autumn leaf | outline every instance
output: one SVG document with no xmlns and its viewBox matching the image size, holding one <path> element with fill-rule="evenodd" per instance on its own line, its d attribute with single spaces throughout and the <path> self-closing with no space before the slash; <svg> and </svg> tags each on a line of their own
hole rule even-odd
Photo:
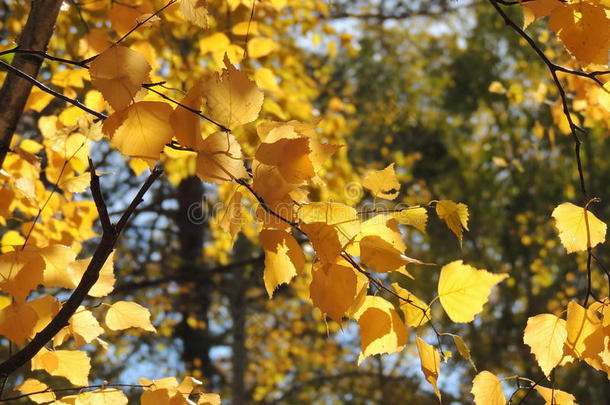
<svg viewBox="0 0 610 405">
<path fill-rule="evenodd" d="M 37 403 L 46 403 L 50 402 L 55 401 L 56 397 L 54 392 L 50 391 L 51 392 L 39 393 L 50 388 L 47 385 L 37 380 L 32 378 L 28 378 L 12 390 L 18 391 L 25 395 L 26 394 L 31 394 L 27 397 L 31 400 Z M 39 394 L 32 394 L 37 392 Z"/>
<path fill-rule="evenodd" d="M 592 247 L 605 242 L 605 238 L 607 226 L 592 213 L 581 207 L 568 203 L 562 203 L 553 210 L 552 215 L 555 220 L 561 241 L 568 253 L 587 250 L 588 246 Z"/>
<path fill-rule="evenodd" d="M 22 345 L 31 334 L 38 320 L 38 316 L 35 310 L 27 304 L 16 302 L 0 310 L 0 335 L 3 335 L 17 345 Z"/>
<path fill-rule="evenodd" d="M 427 323 L 432 317 L 430 308 L 427 304 L 407 290 L 399 286 L 398 283 L 392 283 L 392 287 L 402 300 L 400 302 L 400 308 L 404 315 L 407 326 L 418 327 Z"/>
<path fill-rule="evenodd" d="M 67 378 L 73 384 L 79 386 L 84 386 L 88 385 L 88 377 L 91 366 L 89 357 L 86 352 L 78 350 L 58 350 L 50 351 L 44 348 L 36 354 L 32 360 L 31 365 L 31 370 L 43 370 L 53 376 L 58 376 Z"/>
<path fill-rule="evenodd" d="M 461 244 L 464 229 L 468 231 L 468 221 L 469 217 L 468 208 L 464 203 L 456 203 L 449 200 L 439 200 L 436 205 L 436 210 L 438 217 L 444 221 L 449 228 L 458 238 Z"/>
<path fill-rule="evenodd" d="M 150 321 L 150 314 L 149 310 L 134 302 L 118 301 L 111 305 L 106 314 L 105 321 L 107 327 L 112 330 L 122 330 L 134 327 L 142 329 L 146 331 L 155 332 L 156 330 Z"/>
<path fill-rule="evenodd" d="M 402 350 L 407 341 L 407 331 L 405 326 L 392 304 L 380 297 L 371 296 L 367 296 L 363 303 L 354 315 L 354 319 L 356 319 L 360 328 L 361 346 L 361 352 L 358 361 L 359 364 L 368 356 L 386 353 L 393 353 Z"/>
<path fill-rule="evenodd" d="M 170 115 L 170 122 L 173 129 L 174 135 L 181 145 L 187 147 L 194 149 L 198 149 L 198 145 L 202 140 L 200 117 L 192 112 L 178 105 Z M 200 110 L 203 100 L 203 85 L 201 81 L 197 81 L 194 85 L 181 100 L 181 104 L 196 110 Z M 180 4 L 185 4 L 184 1 Z"/>
<path fill-rule="evenodd" d="M 185 19 L 190 22 L 204 29 L 206 29 L 208 25 L 208 21 L 207 0 L 180 0 L 180 9 Z"/>
<path fill-rule="evenodd" d="M 324 264 L 319 262 L 314 265 L 312 273 L 312 280 L 309 287 L 311 300 L 315 306 L 328 315 L 335 321 L 340 323 L 347 311 L 356 301 L 358 292 L 365 286 L 366 282 L 361 280 L 353 268 L 348 263 L 342 264 Z"/>
<path fill-rule="evenodd" d="M 481 312 L 484 305 L 487 301 L 492 288 L 501 281 L 509 276 L 506 274 L 493 274 L 485 270 L 479 270 L 469 265 L 465 265 L 461 260 L 450 263 L 444 266 L 441 270 L 438 286 L 438 292 L 440 301 L 450 319 L 454 322 L 471 322 L 477 314 Z"/>
<path fill-rule="evenodd" d="M 223 132 L 216 132 L 202 141 L 198 148 L 197 155 L 197 164 L 196 171 L 198 176 L 204 181 L 214 183 L 219 183 L 248 177 L 243 163 L 241 147 L 232 134 Z"/>
<path fill-rule="evenodd" d="M 239 71 L 230 63 L 226 63 L 227 67 L 220 76 L 213 74 L 207 77 L 203 82 L 203 91 L 206 101 L 206 113 L 214 120 L 227 128 L 232 129 L 236 127 L 253 121 L 257 119 L 263 102 L 264 95 L 256 86 L 254 82 L 250 81 L 244 73 Z"/>
<path fill-rule="evenodd" d="M 425 231 L 428 215 L 426 209 L 422 207 L 410 207 L 393 214 L 395 219 L 399 222 L 414 227 L 422 232 L 426 232 Z"/>
<path fill-rule="evenodd" d="M 488 371 L 483 371 L 478 373 L 473 380 L 473 386 L 470 392 L 474 395 L 474 401 L 476 405 L 505 405 L 507 401 L 502 388 L 501 381 L 492 373 Z"/>
<path fill-rule="evenodd" d="M 416 342 L 421 364 L 421 368 L 427 382 L 432 386 L 440 404 L 441 400 L 441 393 L 437 386 L 437 382 L 440 371 L 440 355 L 437 349 L 433 346 L 428 344 L 418 336 L 416 338 Z"/>
<path fill-rule="evenodd" d="M 142 84 L 148 80 L 151 67 L 146 60 L 143 55 L 138 52 L 120 45 L 116 45 L 101 53 L 91 64 L 89 71 L 91 78 L 92 84 L 102 93 L 104 97 L 117 112 L 127 107 L 135 101 L 138 94 L 142 89 Z"/>
<path fill-rule="evenodd" d="M 548 388 L 538 385 L 537 384 L 534 388 L 542 397 L 545 401 L 545 405 L 579 405 L 576 403 L 576 399 L 573 395 L 561 390 Z"/>
<path fill-rule="evenodd" d="M 114 252 L 110 253 L 110 254 L 101 268 L 99 274 L 98 279 L 87 294 L 92 297 L 104 297 L 114 290 L 115 279 L 114 272 Z M 81 280 L 83 275 L 91 261 L 91 258 L 74 261 L 68 265 L 68 272 L 71 284 L 71 289 L 75 288 Z"/>
<path fill-rule="evenodd" d="M 260 241 L 265 253 L 265 263 L 264 278 L 265 287 L 270 298 L 272 297 L 274 291 L 280 284 L 289 283 L 292 278 L 302 271 L 305 263 L 305 257 L 298 243 L 290 233 L 282 230 L 263 229 L 259 235 Z"/>
<path fill-rule="evenodd" d="M 566 327 L 566 321 L 551 314 L 541 314 L 529 318 L 524 333 L 524 343 L 529 346 L 545 376 L 549 376 L 551 372 L 560 362 L 564 355 L 563 347 L 568 335 Z"/>
<path fill-rule="evenodd" d="M 398 197 L 400 189 L 400 185 L 398 182 L 394 168 L 394 162 L 382 170 L 371 172 L 364 177 L 361 184 L 366 188 L 369 189 L 374 196 L 385 199 L 392 200 Z"/>
<path fill-rule="evenodd" d="M 173 135 L 173 130 L 169 122 L 173 110 L 169 104 L 156 101 L 140 101 L 112 115 L 104 121 L 103 130 L 105 134 L 111 138 L 111 142 L 123 155 L 152 159 L 158 159 L 161 152 L 166 144 L 170 142 Z"/>
</svg>

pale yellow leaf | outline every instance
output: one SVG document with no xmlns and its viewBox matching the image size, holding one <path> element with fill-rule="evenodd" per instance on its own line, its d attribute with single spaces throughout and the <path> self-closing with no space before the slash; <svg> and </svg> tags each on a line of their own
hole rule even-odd
<svg viewBox="0 0 610 405">
<path fill-rule="evenodd" d="M 568 203 L 562 203 L 553 210 L 552 215 L 556 221 L 556 226 L 559 232 L 559 236 L 563 245 L 566 249 L 568 253 L 587 250 L 587 247 L 594 247 L 599 244 L 605 242 L 606 228 L 606 224 L 598 219 L 594 214 L 588 211 L 585 212 L 584 208 Z"/>
<path fill-rule="evenodd" d="M 505 405 L 507 401 L 502 389 L 501 381 L 492 373 L 488 371 L 483 371 L 478 373 L 473 380 L 473 386 L 470 392 L 474 395 L 474 401 L 476 405 Z"/>
<path fill-rule="evenodd" d="M 566 321 L 552 314 L 541 314 L 529 318 L 524 333 L 524 343 L 530 346 L 530 350 L 534 354 L 539 365 L 546 376 L 550 375 L 551 371 L 560 363 L 564 355 L 563 347 L 568 335 L 566 327 Z"/>
<path fill-rule="evenodd" d="M 437 386 L 437 382 L 440 371 L 440 355 L 437 349 L 433 346 L 428 344 L 419 337 L 416 337 L 416 342 L 421 364 L 421 368 L 426 380 L 433 388 L 440 403 L 441 401 L 441 394 Z"/>
<path fill-rule="evenodd" d="M 460 260 L 449 263 L 441 269 L 438 287 L 439 298 L 442 305 L 450 319 L 454 322 L 471 322 L 477 314 L 481 312 L 484 305 L 487 301 L 492 288 L 501 281 L 509 276 L 506 274 L 493 274 L 485 270 L 479 270 L 469 265 L 465 264 Z"/>
<path fill-rule="evenodd" d="M 50 388 L 45 384 L 37 380 L 32 378 L 28 378 L 19 385 L 12 390 L 21 392 L 23 394 L 27 394 L 44 391 Z M 32 394 L 27 397 L 34 402 L 39 403 L 45 403 L 54 401 L 56 397 L 53 392 L 45 392 L 47 393 Z"/>
<path fill-rule="evenodd" d="M 545 401 L 545 405 L 578 405 L 576 399 L 573 395 L 563 391 L 556 389 L 552 389 L 538 385 L 534 387 L 538 393 L 542 396 Z"/>
<path fill-rule="evenodd" d="M 394 162 L 382 170 L 371 172 L 364 177 L 361 184 L 366 188 L 369 189 L 374 196 L 385 199 L 392 200 L 399 196 L 400 186 L 398 182 L 394 168 Z"/>
<path fill-rule="evenodd" d="M 468 207 L 462 203 L 456 203 L 450 200 L 439 200 L 436 205 L 436 211 L 439 218 L 443 220 L 452 232 L 457 236 L 461 244 L 464 229 L 468 231 L 468 222 L 469 216 Z"/>
<path fill-rule="evenodd" d="M 289 283 L 291 279 L 304 269 L 305 258 L 301 248 L 298 243 L 290 233 L 282 230 L 277 230 L 265 229 L 261 231 L 259 238 L 265 253 L 265 263 L 264 278 L 265 287 L 270 298 L 272 297 L 274 291 L 280 284 Z"/>
<path fill-rule="evenodd" d="M 122 330 L 134 327 L 137 328 L 152 332 L 156 332 L 156 330 L 150 321 L 150 314 L 149 310 L 134 302 L 119 301 L 111 305 L 106 314 L 105 321 L 107 327 L 112 330 Z"/>
</svg>

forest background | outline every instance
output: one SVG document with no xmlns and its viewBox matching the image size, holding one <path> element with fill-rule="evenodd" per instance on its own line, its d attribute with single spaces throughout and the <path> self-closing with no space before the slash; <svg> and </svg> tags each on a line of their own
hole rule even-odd
<svg viewBox="0 0 610 405">
<path fill-rule="evenodd" d="M 608 129 L 610 102 L 605 85 L 610 33 L 606 1 L 532 0 L 528 2 L 461 0 L 399 1 L 284 0 L 76 1 L 2 1 L 0 20 L 2 167 L 0 178 L 1 291 L 0 358 L 9 362 L 42 335 L 61 309 L 76 305 L 51 336 L 17 367 L 0 366 L 1 401 L 66 404 L 179 403 L 218 403 L 217 392 L 226 404 L 380 403 L 501 403 L 510 397 L 514 403 L 609 404 L 610 328 L 608 259 L 603 220 L 610 217 Z M 326 227 L 342 244 L 329 260 L 330 236 L 312 228 L 303 210 L 308 202 L 358 215 L 358 231 L 326 217 Z M 441 274 L 457 269 L 484 288 L 455 303 L 443 300 Z M 78 302 L 72 300 L 92 256 L 96 275 Z M 577 205 L 570 221 L 559 211 L 567 201 Z M 279 127 L 289 132 L 271 142 L 271 133 Z M 463 320 L 458 306 L 475 307 Z M 138 134 L 158 146 L 131 141 Z M 97 261 L 101 245 L 111 258 Z M 384 225 L 365 222 L 383 215 Z M 25 93 L 20 108 L 14 94 Z"/>
</svg>

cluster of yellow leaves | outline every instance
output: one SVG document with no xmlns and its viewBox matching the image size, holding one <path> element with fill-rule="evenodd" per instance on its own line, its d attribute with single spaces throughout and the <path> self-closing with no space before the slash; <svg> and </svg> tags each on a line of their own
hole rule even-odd
<svg viewBox="0 0 610 405">
<path fill-rule="evenodd" d="M 556 32 L 566 48 L 577 60 L 581 65 L 586 66 L 593 64 L 604 65 L 608 64 L 608 50 L 610 46 L 610 20 L 607 14 L 608 8 L 607 3 L 602 0 L 590 0 L 586 1 L 574 0 L 564 2 L 553 0 L 538 0 L 521 3 L 524 14 L 524 27 L 543 17 L 549 17 L 549 27 Z"/>
<path fill-rule="evenodd" d="M 552 314 L 542 314 L 529 318 L 524 334 L 524 341 L 530 348 L 543 372 L 548 376 L 554 368 L 576 360 L 583 361 L 596 369 L 610 374 L 610 315 L 609 300 L 602 302 L 595 302 L 586 308 L 573 301 L 568 304 L 567 313 L 567 319 L 562 319 Z"/>
</svg>

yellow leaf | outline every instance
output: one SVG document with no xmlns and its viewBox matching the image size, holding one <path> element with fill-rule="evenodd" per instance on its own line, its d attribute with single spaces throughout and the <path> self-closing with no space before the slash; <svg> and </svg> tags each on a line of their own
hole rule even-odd
<svg viewBox="0 0 610 405">
<path fill-rule="evenodd" d="M 263 93 L 259 90 L 253 82 L 249 80 L 245 74 L 238 71 L 233 65 L 229 64 L 220 76 L 214 74 L 208 77 L 203 83 L 203 87 L 206 100 L 207 113 L 212 119 L 228 128 L 232 129 L 237 126 L 251 122 L 257 119 L 263 102 L 264 97 Z"/>
<path fill-rule="evenodd" d="M 601 371 L 610 372 L 610 367 L 604 364 L 603 360 L 600 355 L 604 350 L 606 346 L 604 340 L 607 334 L 604 329 L 602 321 L 593 310 L 585 308 L 572 300 L 568 305 L 566 326 L 567 330 L 567 338 L 565 344 L 566 348 L 565 353 L 586 362 L 592 367 Z"/>
<path fill-rule="evenodd" d="M 299 228 L 306 234 L 309 240 L 312 245 L 318 259 L 324 263 L 334 263 L 340 255 L 343 248 L 343 246 L 339 240 L 337 229 L 322 222 L 313 222 L 315 223 L 304 224 Z"/>
<path fill-rule="evenodd" d="M 253 35 L 258 35 L 259 31 L 258 28 L 258 24 L 256 21 L 252 21 L 248 20 L 249 21 L 243 21 L 234 25 L 232 29 L 233 34 L 240 36 Z"/>
<path fill-rule="evenodd" d="M 81 193 L 85 191 L 89 187 L 91 180 L 91 173 L 87 172 L 77 176 L 70 177 L 60 182 L 59 186 L 61 189 L 71 193 Z"/>
<path fill-rule="evenodd" d="M 104 121 L 103 130 L 105 134 L 111 138 L 113 146 L 117 148 L 123 155 L 154 159 L 159 159 L 159 154 L 167 143 L 171 141 L 173 130 L 169 122 L 173 110 L 168 103 L 153 101 L 140 101 L 112 115 Z"/>
<path fill-rule="evenodd" d="M 444 265 L 441 271 L 438 288 L 439 298 L 442 305 L 450 319 L 454 322 L 471 322 L 477 314 L 481 312 L 484 304 L 488 301 L 488 297 L 493 287 L 509 276 L 505 274 L 493 274 L 485 270 L 479 270 L 469 265 L 465 264 L 460 260 Z"/>
<path fill-rule="evenodd" d="M 185 19 L 190 22 L 204 29 L 206 29 L 208 25 L 208 13 L 206 5 L 206 0 L 181 0 L 180 5 L 180 9 Z"/>
<path fill-rule="evenodd" d="M 242 221 L 241 208 L 243 194 L 239 191 L 235 191 L 228 204 L 227 205 L 225 212 L 219 224 L 220 228 L 225 232 L 228 232 L 230 235 L 233 240 L 237 234 L 240 230 L 242 226 Z"/>
<path fill-rule="evenodd" d="M 360 219 L 357 212 L 353 207 L 340 203 L 328 202 L 316 202 L 302 205 L 298 214 L 300 219 L 303 223 L 308 224 L 319 222 L 323 223 L 336 229 L 339 241 L 342 247 L 352 241 L 360 231 L 361 226 Z"/>
<path fill-rule="evenodd" d="M 220 52 L 224 54 L 231 42 L 229 38 L 225 34 L 221 32 L 217 32 L 198 41 L 200 49 L 203 54 L 209 53 Z"/>
<path fill-rule="evenodd" d="M 470 392 L 474 395 L 474 401 L 476 405 L 505 405 L 507 401 L 502 389 L 501 381 L 493 374 L 488 371 L 483 371 L 478 373 L 473 380 L 473 386 Z"/>
<path fill-rule="evenodd" d="M 113 291 L 115 282 L 114 271 L 114 252 L 112 252 L 100 270 L 98 279 L 89 292 L 88 295 L 92 297 L 104 297 Z M 70 275 L 72 285 L 71 289 L 75 288 L 79 283 L 91 260 L 91 257 L 73 262 L 68 267 L 68 271 Z"/>
<path fill-rule="evenodd" d="M 18 250 L 0 255 L 0 290 L 12 295 L 16 301 L 23 302 L 31 290 L 37 287 L 43 280 L 43 271 L 45 267 L 45 262 L 38 251 Z"/>
<path fill-rule="evenodd" d="M 38 318 L 36 311 L 26 304 L 16 302 L 0 310 L 0 334 L 6 337 L 17 345 L 22 345 L 31 334 L 37 322 Z"/>
<path fill-rule="evenodd" d="M 2 236 L 0 240 L 1 252 L 4 253 L 15 250 L 17 250 L 13 248 L 21 245 L 25 242 L 25 238 L 17 231 L 13 230 L 7 230 Z"/>
<path fill-rule="evenodd" d="M 248 177 L 242 159 L 242 153 L 240 145 L 232 134 L 223 132 L 217 132 L 204 139 L 198 148 L 197 155 L 197 165 L 196 172 L 199 177 L 206 182 L 217 183 Z"/>
<path fill-rule="evenodd" d="M 576 399 L 573 395 L 563 391 L 556 389 L 552 389 L 538 385 L 534 387 L 538 393 L 542 396 L 545 401 L 545 405 L 578 405 L 575 401 Z"/>
<path fill-rule="evenodd" d="M 48 389 L 49 387 L 45 384 L 37 380 L 32 378 L 28 378 L 19 385 L 12 390 L 21 392 L 23 394 L 28 394 L 43 391 Z M 56 397 L 55 396 L 54 392 L 46 392 L 37 394 L 29 395 L 28 398 L 34 402 L 39 403 L 45 403 L 54 401 Z"/>
<path fill-rule="evenodd" d="M 60 350 L 50 351 L 44 348 L 36 354 L 32 360 L 31 365 L 31 370 L 44 370 L 53 376 L 58 376 L 67 378 L 73 385 L 84 386 L 88 385 L 88 375 L 91 367 L 89 358 L 86 352 L 77 350 Z"/>
<path fill-rule="evenodd" d="M 387 272 L 399 269 L 402 266 L 410 262 L 402 252 L 378 236 L 366 236 L 359 242 L 360 250 L 360 258 L 364 264 L 378 272 Z"/>
<path fill-rule="evenodd" d="M 549 27 L 556 32 L 567 49 L 584 67 L 590 64 L 608 64 L 608 49 L 610 37 L 610 29 L 604 7 L 586 2 L 577 2 L 572 4 L 563 4 L 553 9 L 549 21 Z"/>
<path fill-rule="evenodd" d="M 255 37 L 250 39 L 247 44 L 248 56 L 255 59 L 263 57 L 268 55 L 273 52 L 277 49 L 277 45 L 272 39 L 268 38 Z"/>
<path fill-rule="evenodd" d="M 468 231 L 468 217 L 469 219 L 468 207 L 462 203 L 456 203 L 450 200 L 441 200 L 437 202 L 436 209 L 437 214 L 446 224 L 453 233 L 457 236 L 461 244 L 464 229 Z"/>
<path fill-rule="evenodd" d="M 399 196 L 400 187 L 394 169 L 394 162 L 382 170 L 371 172 L 364 177 L 362 184 L 365 188 L 369 189 L 375 197 L 392 200 Z"/>
<path fill-rule="evenodd" d="M 399 286 L 398 283 L 391 283 L 394 290 L 403 300 L 399 301 L 400 305 L 400 308 L 405 316 L 405 319 L 407 326 L 418 327 L 428 322 L 431 318 L 431 312 L 430 308 L 427 304 L 407 290 Z M 412 302 L 403 301 L 408 300 Z"/>
<path fill-rule="evenodd" d="M 422 207 L 410 207 L 394 214 L 394 218 L 401 223 L 412 226 L 421 231 L 421 232 L 425 232 L 426 225 L 428 217 L 426 209 Z"/>
<path fill-rule="evenodd" d="M 134 327 L 152 332 L 156 332 L 156 330 L 150 321 L 150 314 L 149 310 L 134 302 L 120 301 L 111 305 L 106 314 L 105 321 L 107 327 L 112 330 L 122 330 Z"/>
<path fill-rule="evenodd" d="M 592 213 L 570 203 L 562 203 L 553 210 L 552 215 L 556 222 L 556 226 L 559 232 L 559 236 L 563 245 L 566 249 L 568 253 L 587 250 L 587 246 L 594 247 L 598 244 L 605 242 L 605 238 L 607 226 Z M 589 241 L 588 234 L 590 237 L 590 244 Z"/>
<path fill-rule="evenodd" d="M 61 287 L 70 289 L 75 287 L 72 282 L 68 269 L 70 263 L 74 261 L 76 257 L 76 253 L 71 247 L 60 245 L 54 245 L 41 249 L 40 252 L 46 264 L 44 272 L 43 283 L 46 287 Z"/>
<path fill-rule="evenodd" d="M 141 85 L 148 80 L 151 67 L 142 54 L 125 47 L 118 45 L 110 48 L 98 56 L 91 64 L 89 71 L 92 83 L 103 95 L 113 108 L 118 111 L 123 109 L 130 105 L 136 99 L 136 94 L 142 90 Z"/>
<path fill-rule="evenodd" d="M 327 314 L 335 321 L 340 323 L 347 310 L 353 305 L 357 298 L 358 291 L 366 284 L 358 280 L 359 278 L 354 269 L 350 266 L 339 264 L 324 264 L 318 262 L 313 266 L 312 276 L 312 280 L 309 287 L 311 300 L 315 306 L 319 308 L 322 312 Z"/>
<path fill-rule="evenodd" d="M 366 296 L 363 303 L 354 315 L 360 327 L 361 347 L 361 352 L 358 361 L 358 365 L 368 356 L 386 353 L 393 353 L 402 350 L 407 340 L 407 331 L 405 326 L 392 304 L 380 297 L 374 296 Z"/>
<path fill-rule="evenodd" d="M 73 316 L 69 319 L 69 327 L 72 335 L 75 337 L 77 346 L 81 346 L 87 343 L 90 343 L 103 333 L 104 331 L 97 320 L 90 311 L 81 306 L 80 306 Z"/>
<path fill-rule="evenodd" d="M 529 318 L 524 333 L 524 343 L 530 346 L 531 352 L 534 354 L 539 365 L 546 376 L 560 363 L 564 355 L 563 347 L 567 337 L 566 321 L 551 314 L 541 314 Z"/>
<path fill-rule="evenodd" d="M 202 141 L 201 132 L 201 128 L 200 117 L 192 112 L 180 106 L 176 106 L 170 117 L 170 121 L 176 138 L 181 145 L 195 149 L 197 149 L 198 143 Z M 198 81 L 187 93 L 181 101 L 181 104 L 200 111 L 203 100 L 203 92 L 202 83 Z"/>
<path fill-rule="evenodd" d="M 433 346 L 428 344 L 420 338 L 416 336 L 416 342 L 421 363 L 421 368 L 428 383 L 432 386 L 440 403 L 441 400 L 441 394 L 437 386 L 437 380 L 440 373 L 440 355 L 437 349 Z"/>
<path fill-rule="evenodd" d="M 279 91 L 280 89 L 277 83 L 276 77 L 270 69 L 264 67 L 257 70 L 254 75 L 256 84 L 261 88 L 266 90 L 273 91 Z"/>
<path fill-rule="evenodd" d="M 265 229 L 261 231 L 259 238 L 265 253 L 265 262 L 264 279 L 265 287 L 270 298 L 272 297 L 274 291 L 280 284 L 289 283 L 294 276 L 303 270 L 305 262 L 305 258 L 301 248 L 298 243 L 290 233 L 280 230 Z"/>
<path fill-rule="evenodd" d="M 48 325 L 48 324 L 60 310 L 61 305 L 53 296 L 47 295 L 27 303 L 27 305 L 35 311 L 37 316 L 37 321 L 31 332 L 30 338 L 34 337 L 35 334 L 39 332 Z"/>
<path fill-rule="evenodd" d="M 277 167 L 280 173 L 288 183 L 295 184 L 300 184 L 314 176 L 314 167 L 309 156 L 311 152 L 309 138 L 299 136 L 291 125 L 285 125 L 272 129 L 257 150 L 255 157 L 258 161 L 264 164 Z"/>
</svg>

